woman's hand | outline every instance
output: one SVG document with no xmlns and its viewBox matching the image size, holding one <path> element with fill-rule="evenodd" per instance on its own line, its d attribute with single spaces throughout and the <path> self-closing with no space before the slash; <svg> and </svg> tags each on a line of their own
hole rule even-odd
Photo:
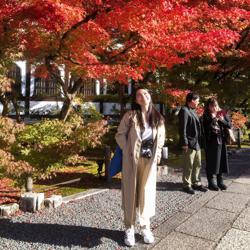
<svg viewBox="0 0 250 250">
<path fill-rule="evenodd" d="M 223 121 L 224 120 L 224 116 L 222 112 L 220 111 L 218 112 L 217 113 L 217 118 L 219 121 Z"/>
<path fill-rule="evenodd" d="M 217 117 L 219 121 L 223 121 L 224 120 L 224 116 L 222 115 L 221 115 L 217 116 Z"/>
<path fill-rule="evenodd" d="M 217 114 L 218 113 L 213 112 L 215 113 L 211 113 L 211 117 L 214 118 L 216 118 Z"/>
</svg>

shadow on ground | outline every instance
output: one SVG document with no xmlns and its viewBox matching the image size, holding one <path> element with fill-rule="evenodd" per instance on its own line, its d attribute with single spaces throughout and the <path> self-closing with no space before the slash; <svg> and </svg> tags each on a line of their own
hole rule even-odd
<svg viewBox="0 0 250 250">
<path fill-rule="evenodd" d="M 56 246 L 71 247 L 76 246 L 90 248 L 103 244 L 103 238 L 107 238 L 112 240 L 116 242 L 121 247 L 125 246 L 123 241 L 124 235 L 124 231 L 106 229 L 94 228 L 82 226 L 65 225 L 51 224 L 42 224 L 20 223 L 16 223 L 12 222 L 8 219 L 0 219 L 0 238 L 30 243 L 34 243 L 47 244 L 51 246 Z M 141 238 L 137 233 L 136 238 Z"/>
<path fill-rule="evenodd" d="M 56 177 L 51 180 L 39 181 L 38 184 L 46 184 L 48 185 L 57 183 L 78 178 L 81 178 L 81 180 L 77 182 L 65 185 L 65 187 L 71 187 L 88 189 L 95 188 L 104 188 L 121 189 L 121 180 L 120 176 L 114 178 L 109 182 L 107 182 L 103 175 L 102 177 L 89 173 L 58 173 Z M 238 177 L 243 170 L 249 168 L 250 156 L 250 152 L 249 154 L 245 153 L 241 153 L 237 154 L 229 155 L 229 160 L 230 170 L 229 175 L 225 175 L 226 178 Z M 166 182 L 157 182 L 157 190 L 178 191 L 182 189 L 182 183 Z M 175 174 L 182 175 L 182 168 L 170 168 L 170 173 Z M 204 162 L 203 163 L 201 174 L 204 177 L 206 177 Z"/>
<path fill-rule="evenodd" d="M 180 182 L 157 182 L 157 191 L 181 191 L 183 187 L 182 183 Z"/>
</svg>

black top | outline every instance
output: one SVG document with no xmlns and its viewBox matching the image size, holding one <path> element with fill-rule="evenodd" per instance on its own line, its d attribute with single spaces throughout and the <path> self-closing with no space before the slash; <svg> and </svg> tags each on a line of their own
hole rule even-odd
<svg viewBox="0 0 250 250">
<path fill-rule="evenodd" d="M 202 133 L 201 132 L 201 124 L 198 116 L 195 110 L 187 106 L 183 106 L 185 107 L 182 107 L 179 113 L 179 125 L 180 141 L 180 145 L 183 146 L 187 145 L 190 148 L 196 150 L 200 150 L 201 146 Z"/>
</svg>

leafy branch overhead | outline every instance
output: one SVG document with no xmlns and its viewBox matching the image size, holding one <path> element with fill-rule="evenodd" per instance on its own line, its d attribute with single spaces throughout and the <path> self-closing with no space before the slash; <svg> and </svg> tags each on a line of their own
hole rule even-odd
<svg viewBox="0 0 250 250">
<path fill-rule="evenodd" d="M 0 14 L 1 28 L 0 42 L 7 31 L 12 38 L 10 45 L 18 41 L 17 51 L 22 51 L 26 58 L 37 60 L 46 57 L 54 63 L 66 65 L 80 76 L 95 78 L 103 78 L 125 82 L 130 78 L 136 80 L 141 79 L 145 72 L 153 71 L 157 68 L 164 67 L 170 68 L 174 65 L 183 63 L 197 57 L 207 57 L 215 61 L 218 54 L 238 41 L 242 31 L 249 27 L 250 16 L 249 12 L 250 0 L 221 1 L 177 0 L 179 1 L 150 0 L 108 0 L 104 1 L 60 0 L 56 1 L 48 0 L 39 1 L 35 0 L 13 1 L 1 0 L 1 10 Z M 240 56 L 250 56 L 248 51 Z"/>
</svg>

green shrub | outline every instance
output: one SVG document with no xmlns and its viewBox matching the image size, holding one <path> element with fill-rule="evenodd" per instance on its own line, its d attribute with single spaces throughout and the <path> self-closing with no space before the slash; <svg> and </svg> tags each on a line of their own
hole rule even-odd
<svg viewBox="0 0 250 250">
<path fill-rule="evenodd" d="M 8 144 L 6 138 L 0 133 L 0 138 L 6 145 L 0 152 L 0 172 L 5 173 L 5 175 L 14 179 L 20 184 L 23 184 L 25 179 L 30 175 L 34 178 L 48 178 L 53 171 L 61 167 L 66 163 L 70 161 L 78 161 L 84 159 L 80 155 L 81 152 L 88 148 L 92 148 L 96 147 L 102 143 L 102 137 L 108 130 L 108 128 L 105 120 L 98 120 L 86 123 L 78 113 L 70 116 L 66 122 L 57 119 L 51 120 L 46 119 L 34 124 L 28 125 L 23 125 L 21 129 L 11 130 L 9 133 L 12 137 L 11 143 Z M 1 131 L 8 131 L 0 120 Z"/>
</svg>

